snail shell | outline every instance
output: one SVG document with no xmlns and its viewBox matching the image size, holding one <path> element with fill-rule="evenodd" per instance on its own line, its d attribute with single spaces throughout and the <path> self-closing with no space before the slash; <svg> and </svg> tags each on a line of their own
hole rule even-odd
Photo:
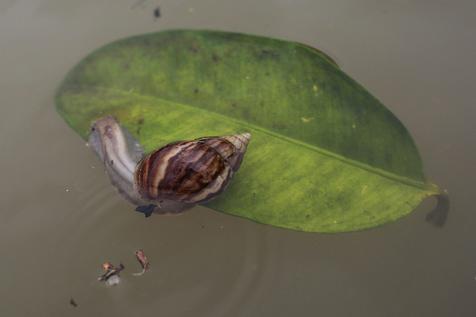
<svg viewBox="0 0 476 317">
<path fill-rule="evenodd" d="M 121 128 L 113 117 L 108 116 L 98 120 L 93 125 L 89 142 L 98 155 L 104 162 L 112 182 L 119 190 L 122 195 L 135 204 L 144 206 L 153 203 L 159 207 L 157 212 L 179 212 L 198 203 L 209 201 L 221 193 L 225 189 L 233 175 L 239 168 L 251 137 L 249 133 L 238 134 L 229 136 L 205 137 L 189 141 L 180 141 L 168 144 L 144 156 L 140 146 L 125 129 Z M 142 159 L 138 160 L 141 155 Z"/>
<path fill-rule="evenodd" d="M 200 138 L 196 140 L 171 143 L 149 154 L 140 161 L 135 172 L 135 183 L 141 196 L 149 200 L 172 200 L 190 204 L 205 202 L 216 196 L 224 190 L 234 172 L 238 169 L 250 138 L 250 133 L 229 136 Z"/>
</svg>

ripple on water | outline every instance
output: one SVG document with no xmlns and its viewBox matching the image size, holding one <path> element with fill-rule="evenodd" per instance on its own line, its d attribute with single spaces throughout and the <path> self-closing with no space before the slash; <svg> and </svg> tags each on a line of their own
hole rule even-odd
<svg viewBox="0 0 476 317">
<path fill-rule="evenodd" d="M 78 201 L 68 221 L 71 228 L 63 241 L 68 244 L 69 265 L 77 274 L 66 277 L 71 281 L 71 289 L 76 299 L 93 312 L 123 313 L 128 312 L 134 313 L 155 311 L 172 314 L 185 314 L 194 312 L 194 315 L 223 316 L 239 310 L 245 302 L 261 291 L 274 274 L 277 261 L 273 261 L 275 254 L 269 240 L 269 227 L 197 207 L 180 216 L 164 216 L 156 215 L 146 218 L 134 211 L 132 206 L 120 197 L 112 186 L 92 182 L 77 194 Z M 109 287 L 95 281 L 102 262 L 125 263 L 126 270 L 121 274 L 121 285 Z M 132 253 L 139 248 L 144 249 L 151 263 L 151 269 L 141 277 L 134 277 L 130 274 L 140 268 Z"/>
</svg>

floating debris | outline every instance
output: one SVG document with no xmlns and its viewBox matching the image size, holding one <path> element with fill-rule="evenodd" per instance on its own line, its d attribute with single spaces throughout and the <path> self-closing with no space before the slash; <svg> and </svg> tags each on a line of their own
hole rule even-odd
<svg viewBox="0 0 476 317">
<path fill-rule="evenodd" d="M 105 273 L 98 277 L 98 281 L 104 281 L 109 286 L 118 284 L 120 282 L 119 273 L 126 268 L 125 267 L 121 262 L 118 267 L 116 267 L 112 264 L 109 262 L 104 262 L 102 266 Z"/>
<path fill-rule="evenodd" d="M 74 299 L 74 298 L 71 297 L 70 302 L 69 302 L 71 306 L 76 307 L 78 307 L 78 305 Z"/>
<path fill-rule="evenodd" d="M 120 277 L 118 275 L 114 275 L 112 276 L 105 281 L 106 285 L 108 286 L 112 286 L 116 285 L 120 283 Z"/>
<path fill-rule="evenodd" d="M 137 260 L 138 260 L 142 267 L 142 271 L 138 273 L 133 273 L 134 276 L 140 276 L 144 274 L 149 268 L 150 263 L 149 262 L 143 250 L 142 249 L 138 249 L 140 250 L 135 251 L 135 255 Z"/>
<path fill-rule="evenodd" d="M 160 7 L 157 7 L 154 9 L 154 13 L 153 11 L 155 19 L 157 19 L 161 17 L 161 14 Z"/>
</svg>

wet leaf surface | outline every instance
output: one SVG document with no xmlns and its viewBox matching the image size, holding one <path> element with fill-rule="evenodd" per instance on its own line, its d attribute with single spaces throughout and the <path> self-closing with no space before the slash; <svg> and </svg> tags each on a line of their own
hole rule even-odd
<svg viewBox="0 0 476 317">
<path fill-rule="evenodd" d="M 242 166 L 224 194 L 206 205 L 218 211 L 251 219 L 258 222 L 291 229 L 314 232 L 338 232 L 365 229 L 395 220 L 412 211 L 425 197 L 439 193 L 439 189 L 426 181 L 418 151 L 409 133 L 398 119 L 365 89 L 339 69 L 333 61 L 320 51 L 302 44 L 236 33 L 179 30 L 137 36 L 111 43 L 90 54 L 68 74 L 57 93 L 57 109 L 69 125 L 86 139 L 90 125 L 95 119 L 111 113 L 138 138 L 147 152 L 169 142 L 211 135 L 224 135 L 240 132 L 250 132 L 253 136 Z"/>
</svg>

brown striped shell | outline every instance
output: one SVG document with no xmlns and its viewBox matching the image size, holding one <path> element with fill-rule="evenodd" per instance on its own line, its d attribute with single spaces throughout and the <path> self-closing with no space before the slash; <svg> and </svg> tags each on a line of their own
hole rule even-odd
<svg viewBox="0 0 476 317">
<path fill-rule="evenodd" d="M 180 202 L 186 204 L 194 204 L 204 202 L 213 198 L 224 190 L 233 174 L 239 168 L 251 136 L 249 133 L 220 137 L 207 137 L 189 141 L 182 141 L 171 143 L 145 156 L 138 164 L 134 175 L 136 188 L 142 198 L 160 202 L 166 200 Z"/>
</svg>

